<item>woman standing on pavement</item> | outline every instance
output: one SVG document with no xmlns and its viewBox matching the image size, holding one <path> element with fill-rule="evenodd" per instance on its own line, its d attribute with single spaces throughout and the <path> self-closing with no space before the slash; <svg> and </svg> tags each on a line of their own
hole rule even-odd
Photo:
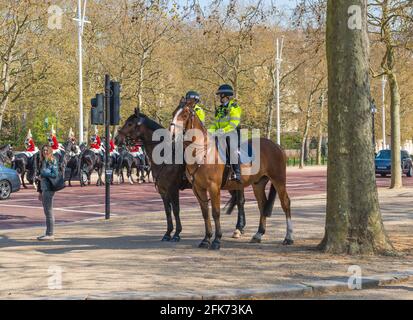
<svg viewBox="0 0 413 320">
<path fill-rule="evenodd" d="M 39 199 L 42 203 L 46 219 L 46 233 L 43 235 L 38 237 L 37 240 L 42 241 L 54 241 L 54 226 L 53 203 L 53 198 L 55 193 L 52 182 L 49 180 L 57 178 L 59 174 L 57 161 L 53 155 L 53 151 L 52 147 L 48 145 L 44 145 L 41 150 L 40 175 L 40 181 L 38 190 L 39 194 Z"/>
</svg>

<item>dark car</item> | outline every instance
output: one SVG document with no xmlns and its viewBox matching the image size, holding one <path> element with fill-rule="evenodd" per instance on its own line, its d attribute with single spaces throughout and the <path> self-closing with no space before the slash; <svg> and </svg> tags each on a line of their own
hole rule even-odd
<svg viewBox="0 0 413 320">
<path fill-rule="evenodd" d="M 384 177 L 388 174 L 391 174 L 391 150 L 382 150 L 378 152 L 378 153 L 375 159 L 375 170 L 376 174 L 379 174 Z M 412 160 L 408 152 L 402 149 L 401 153 L 402 173 L 407 175 L 408 177 L 412 177 L 413 173 L 413 167 Z"/>
<path fill-rule="evenodd" d="M 20 185 L 21 185 L 19 176 L 16 171 L 5 167 L 2 165 L 0 165 L 0 200 L 4 200 L 9 198 L 11 193 L 16 192 L 20 190 Z"/>
</svg>

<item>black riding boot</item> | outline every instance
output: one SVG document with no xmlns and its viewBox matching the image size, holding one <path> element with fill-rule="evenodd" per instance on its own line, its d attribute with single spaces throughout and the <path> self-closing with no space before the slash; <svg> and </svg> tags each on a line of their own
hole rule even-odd
<svg viewBox="0 0 413 320">
<path fill-rule="evenodd" d="M 234 180 L 240 183 L 241 183 L 241 173 L 240 164 L 238 163 L 231 165 L 233 170 L 233 175 L 232 180 Z"/>
</svg>

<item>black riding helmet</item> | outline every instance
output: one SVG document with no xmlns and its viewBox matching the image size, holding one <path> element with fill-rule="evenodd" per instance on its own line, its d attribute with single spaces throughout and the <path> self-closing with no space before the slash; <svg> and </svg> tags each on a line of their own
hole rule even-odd
<svg viewBox="0 0 413 320">
<path fill-rule="evenodd" d="M 194 99 L 198 102 L 200 99 L 200 95 L 195 91 L 192 90 L 187 92 L 185 98 L 188 99 Z"/>
<path fill-rule="evenodd" d="M 231 85 L 227 84 L 222 84 L 224 85 L 219 86 L 218 91 L 217 90 L 216 95 L 223 95 L 229 97 L 230 97 L 234 95 L 234 91 Z"/>
</svg>

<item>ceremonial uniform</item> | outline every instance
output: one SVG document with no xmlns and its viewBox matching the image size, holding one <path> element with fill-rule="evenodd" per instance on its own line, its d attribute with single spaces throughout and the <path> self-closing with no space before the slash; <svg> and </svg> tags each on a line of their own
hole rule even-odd
<svg viewBox="0 0 413 320">
<path fill-rule="evenodd" d="M 32 137 L 31 130 L 29 130 L 25 142 L 26 149 L 25 154 L 29 157 L 31 157 L 39 151 L 39 150 L 35 145 L 35 143 Z"/>
</svg>

